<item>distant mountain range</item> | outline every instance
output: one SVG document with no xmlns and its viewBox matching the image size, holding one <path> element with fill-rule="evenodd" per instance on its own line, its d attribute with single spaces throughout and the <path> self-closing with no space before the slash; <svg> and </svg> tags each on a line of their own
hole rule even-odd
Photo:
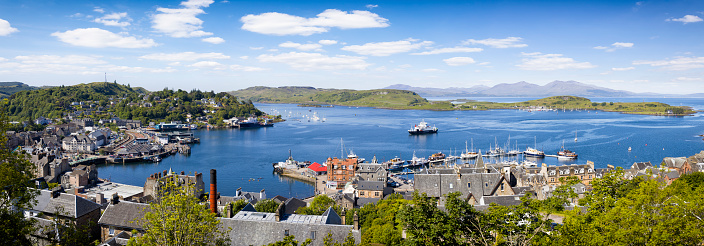
<svg viewBox="0 0 704 246">
<path fill-rule="evenodd" d="M 413 91 L 424 97 L 465 97 L 469 96 L 478 97 L 544 97 L 566 95 L 585 97 L 650 97 L 673 96 L 696 97 L 704 97 L 704 93 L 684 95 L 659 94 L 655 93 L 637 93 L 621 90 L 616 90 L 587 84 L 575 81 L 554 81 L 543 86 L 538 85 L 521 81 L 516 83 L 506 83 L 498 84 L 492 87 L 480 85 L 467 88 L 452 87 L 443 89 L 439 88 L 414 87 L 402 84 L 397 84 L 386 87 L 383 89 L 396 89 Z"/>
</svg>

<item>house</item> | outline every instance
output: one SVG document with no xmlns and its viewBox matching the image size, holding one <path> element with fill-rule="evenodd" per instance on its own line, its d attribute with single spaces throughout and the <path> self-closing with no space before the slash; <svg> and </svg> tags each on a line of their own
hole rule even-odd
<svg viewBox="0 0 704 246">
<path fill-rule="evenodd" d="M 34 122 L 35 124 L 40 125 L 45 125 L 53 123 L 51 119 L 47 119 L 41 116 L 37 118 Z"/>
<path fill-rule="evenodd" d="M 692 168 L 689 162 L 686 157 L 665 157 L 663 160 L 662 165 L 670 170 L 674 170 L 678 172 L 680 176 L 681 175 L 688 174 L 692 172 Z"/>
<path fill-rule="evenodd" d="M 287 236 L 295 236 L 296 240 L 303 241 L 307 239 L 311 239 L 311 245 L 317 246 L 321 245 L 325 245 L 323 239 L 330 233 L 334 241 L 343 242 L 349 233 L 351 232 L 356 244 L 361 243 L 361 234 L 356 213 L 354 217 L 354 225 L 345 225 L 344 221 L 344 217 L 340 217 L 332 208 L 328 208 L 322 215 L 309 215 L 289 214 L 285 213 L 286 209 L 286 204 L 282 202 L 274 213 L 257 212 L 250 204 L 236 214 L 231 218 L 218 218 L 220 221 L 219 227 L 225 230 L 231 229 L 227 235 L 230 238 L 232 245 L 267 245 L 281 240 Z"/>
<path fill-rule="evenodd" d="M 149 211 L 149 204 L 125 201 L 121 201 L 118 199 L 112 199 L 110 203 L 104 211 L 98 222 L 100 229 L 100 241 L 103 242 L 107 241 L 121 233 L 126 233 L 130 236 L 133 236 L 131 231 L 135 230 L 141 233 L 145 233 L 144 229 L 140 224 L 141 219 L 143 219 L 145 214 Z"/>
<path fill-rule="evenodd" d="M 188 183 L 194 185 L 193 195 L 198 198 L 201 198 L 204 194 L 205 186 L 202 177 L 202 173 L 196 172 L 194 176 L 186 175 L 184 171 L 179 175 L 175 173 L 164 170 L 162 173 L 156 173 L 151 175 L 146 179 L 143 193 L 144 197 L 157 198 L 159 190 L 161 185 L 165 179 L 174 179 L 179 181 L 179 183 Z"/>
<path fill-rule="evenodd" d="M 343 189 L 347 182 L 353 181 L 357 167 L 357 158 L 350 158 L 341 160 L 336 157 L 332 158 L 328 158 L 326 162 L 327 168 L 327 180 L 329 186 L 334 186 L 338 189 Z"/>
<path fill-rule="evenodd" d="M 40 190 L 35 203 L 32 207 L 24 211 L 25 217 L 30 217 L 50 220 L 57 217 L 68 219 L 76 224 L 77 228 L 81 228 L 85 229 L 87 233 L 90 233 L 92 238 L 99 239 L 99 228 L 97 224 L 101 214 L 100 205 L 82 197 L 71 194 L 61 193 L 58 191 Z"/>
<path fill-rule="evenodd" d="M 387 195 L 393 193 L 393 188 L 386 186 L 386 182 L 382 181 L 359 181 L 357 184 L 357 198 L 377 198 L 381 199 Z"/>
<path fill-rule="evenodd" d="M 387 182 L 388 178 L 388 172 L 383 165 L 376 162 L 372 162 L 370 163 L 359 163 L 356 171 L 357 179 L 361 181 L 376 181 Z"/>
<path fill-rule="evenodd" d="M 73 168 L 70 172 L 66 172 L 61 178 L 61 185 L 66 189 L 82 187 L 91 186 L 96 184 L 98 180 L 98 173 L 97 169 L 94 164 L 92 165 L 80 165 Z"/>
<path fill-rule="evenodd" d="M 97 148 L 95 142 L 88 137 L 84 135 L 74 135 L 66 137 L 62 140 L 62 147 L 66 152 L 77 153 L 93 153 Z"/>
<path fill-rule="evenodd" d="M 316 176 L 323 175 L 327 174 L 327 167 L 323 166 L 320 164 L 316 162 L 315 162 L 307 167 L 311 171 L 309 171 L 312 175 Z"/>
</svg>

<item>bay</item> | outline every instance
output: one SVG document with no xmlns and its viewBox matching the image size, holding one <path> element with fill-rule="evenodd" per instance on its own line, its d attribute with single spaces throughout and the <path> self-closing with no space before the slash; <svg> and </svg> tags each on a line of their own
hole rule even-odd
<svg viewBox="0 0 704 246">
<path fill-rule="evenodd" d="M 272 172 L 272 163 L 285 160 L 290 150 L 297 161 L 323 162 L 329 157 L 341 157 L 341 139 L 346 153 L 350 150 L 369 161 L 374 155 L 381 161 L 397 157 L 408 160 L 414 155 L 425 157 L 437 152 L 460 154 L 467 142 L 473 139 L 475 149 L 485 151 L 496 142 L 501 147 L 505 146 L 510 134 L 511 148 L 523 149 L 533 145 L 549 154 L 555 154 L 563 146 L 579 154 L 579 159 L 572 161 L 563 161 L 548 157 L 537 162 L 552 165 L 593 162 L 600 168 L 608 164 L 627 168 L 635 162 L 649 161 L 657 166 L 666 157 L 690 156 L 704 149 L 704 142 L 698 135 L 703 133 L 704 118 L 702 113 L 684 117 L 645 116 L 605 112 L 585 111 L 530 112 L 514 110 L 456 111 L 391 110 L 359 107 L 305 108 L 290 104 L 255 104 L 261 110 L 271 114 L 280 114 L 288 120 L 269 128 L 198 130 L 194 134 L 201 139 L 201 143 L 194 145 L 190 156 L 176 155 L 165 158 L 159 163 L 116 164 L 99 166 L 99 176 L 120 183 L 142 186 L 150 174 L 167 170 L 204 173 L 204 182 L 209 183 L 209 169 L 218 169 L 218 190 L 224 195 L 233 195 L 240 186 L 245 191 L 257 192 L 265 188 L 268 198 L 277 195 L 302 198 L 312 196 L 314 187 L 309 184 L 278 176 Z M 436 135 L 410 136 L 406 131 L 423 120 L 441 129 Z M 704 105 L 704 99 L 672 99 L 671 105 Z M 326 122 L 309 120 L 315 114 Z M 576 131 L 578 142 L 574 141 Z"/>
</svg>

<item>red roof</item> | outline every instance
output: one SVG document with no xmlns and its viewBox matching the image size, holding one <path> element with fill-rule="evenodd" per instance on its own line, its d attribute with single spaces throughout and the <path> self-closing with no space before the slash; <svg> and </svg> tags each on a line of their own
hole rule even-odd
<svg viewBox="0 0 704 246">
<path fill-rule="evenodd" d="M 316 162 L 314 162 L 314 163 L 308 166 L 308 168 L 316 172 L 326 172 L 327 170 L 327 168 Z"/>
</svg>

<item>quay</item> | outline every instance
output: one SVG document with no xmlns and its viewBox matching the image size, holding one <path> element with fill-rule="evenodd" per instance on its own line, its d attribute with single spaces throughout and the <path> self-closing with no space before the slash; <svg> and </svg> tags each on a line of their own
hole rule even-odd
<svg viewBox="0 0 704 246">
<path fill-rule="evenodd" d="M 309 183 L 314 184 L 316 183 L 316 179 L 313 175 L 313 177 L 306 175 L 307 173 L 307 168 L 287 169 L 289 168 L 280 168 L 276 169 L 276 171 L 279 175 L 295 179 Z"/>
</svg>

